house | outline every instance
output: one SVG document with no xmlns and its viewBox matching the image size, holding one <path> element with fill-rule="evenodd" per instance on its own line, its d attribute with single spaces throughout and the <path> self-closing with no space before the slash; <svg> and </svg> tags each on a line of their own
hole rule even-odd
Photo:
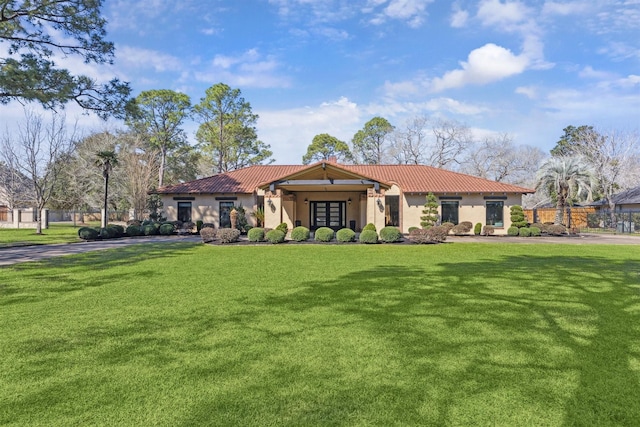
<svg viewBox="0 0 640 427">
<path fill-rule="evenodd" d="M 623 191 L 612 196 L 612 201 L 615 205 L 616 211 L 640 211 L 640 186 L 639 186 Z M 609 209 L 609 203 L 605 200 L 598 202 L 592 205 L 599 206 L 603 209 Z"/>
<path fill-rule="evenodd" d="M 509 206 L 522 204 L 522 194 L 532 193 L 534 190 L 422 165 L 341 165 L 332 159 L 308 165 L 257 165 L 197 180 L 160 188 L 156 191 L 161 197 L 168 220 L 212 222 L 216 227 L 230 227 L 229 213 L 234 206 L 243 205 L 253 226 L 257 224 L 250 214 L 260 207 L 264 210 L 264 227 L 274 228 L 283 221 L 291 228 L 300 225 L 313 229 L 324 226 L 336 229 L 348 227 L 358 231 L 368 223 L 373 223 L 378 230 L 386 225 L 398 226 L 406 234 L 410 227 L 419 227 L 427 194 L 431 192 L 438 198 L 440 221 L 456 223 L 467 221 L 495 226 L 497 234 L 505 234 L 510 224 Z"/>
</svg>

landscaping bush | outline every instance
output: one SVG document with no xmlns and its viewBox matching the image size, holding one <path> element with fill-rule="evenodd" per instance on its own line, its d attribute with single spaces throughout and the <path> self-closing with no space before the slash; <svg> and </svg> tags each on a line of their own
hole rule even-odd
<svg viewBox="0 0 640 427">
<path fill-rule="evenodd" d="M 144 225 L 143 228 L 143 233 L 145 236 L 156 235 L 159 233 L 159 227 L 156 227 L 154 223 L 149 223 L 151 224 Z"/>
<path fill-rule="evenodd" d="M 279 229 L 277 227 L 276 229 L 269 231 L 265 236 L 266 241 L 267 241 L 273 244 L 283 243 L 285 240 L 285 233 Z"/>
<path fill-rule="evenodd" d="M 230 243 L 237 242 L 240 236 L 240 231 L 236 229 L 226 228 L 222 228 L 217 231 L 216 236 L 220 243 Z"/>
<path fill-rule="evenodd" d="M 458 236 L 467 234 L 472 230 L 473 226 L 474 225 L 470 222 L 468 221 L 464 221 L 454 226 L 450 230 L 453 234 Z"/>
<path fill-rule="evenodd" d="M 479 236 L 481 234 L 482 228 L 482 224 L 480 223 L 476 223 L 474 229 L 474 235 Z"/>
<path fill-rule="evenodd" d="M 383 243 L 392 243 L 399 242 L 403 240 L 403 235 L 397 227 L 392 226 L 388 226 L 381 229 L 379 233 L 380 239 Z"/>
<path fill-rule="evenodd" d="M 359 240 L 360 243 L 369 244 L 374 244 L 378 243 L 378 236 L 375 230 L 368 229 L 364 230 L 360 233 Z"/>
<path fill-rule="evenodd" d="M 212 223 L 203 223 L 201 229 L 208 228 L 215 228 L 215 225 Z M 178 229 L 181 227 L 176 227 L 176 229 Z"/>
<path fill-rule="evenodd" d="M 249 230 L 247 235 L 250 242 L 261 242 L 265 240 L 265 230 L 262 228 L 257 227 L 250 230 Z"/>
<path fill-rule="evenodd" d="M 108 228 L 97 228 L 97 230 L 101 239 L 109 239 L 117 237 L 117 233 L 114 229 Z"/>
<path fill-rule="evenodd" d="M 309 240 L 310 236 L 310 230 L 306 227 L 302 226 L 298 226 L 293 229 L 291 233 L 291 239 L 297 242 L 300 242 Z"/>
<path fill-rule="evenodd" d="M 159 234 L 162 235 L 169 235 L 173 234 L 174 230 L 174 225 L 171 223 L 163 223 L 159 228 Z"/>
<path fill-rule="evenodd" d="M 320 227 L 315 231 L 314 235 L 314 239 L 315 241 L 324 242 L 329 242 L 333 239 L 334 235 L 334 231 L 331 228 L 327 227 Z"/>
<path fill-rule="evenodd" d="M 202 228 L 200 231 L 200 235 L 202 239 L 203 243 L 208 243 L 212 242 L 216 239 L 216 235 L 217 233 L 215 228 L 211 228 L 207 227 L 206 228 Z"/>
<path fill-rule="evenodd" d="M 184 230 L 188 233 L 192 233 L 195 226 L 196 225 L 192 222 L 184 222 L 182 228 Z"/>
<path fill-rule="evenodd" d="M 288 226 L 285 222 L 281 223 L 276 227 L 276 229 L 281 231 L 286 235 L 288 230 Z"/>
<path fill-rule="evenodd" d="M 84 240 L 95 240 L 99 238 L 99 233 L 96 229 L 89 227 L 82 227 L 78 229 L 78 237 Z"/>
<path fill-rule="evenodd" d="M 483 235 L 486 236 L 490 236 L 494 235 L 495 231 L 495 227 L 491 225 L 485 225 L 483 231 Z"/>
<path fill-rule="evenodd" d="M 527 227 L 523 227 L 519 229 L 519 236 L 524 237 L 529 237 L 532 235 L 531 230 L 531 229 Z"/>
<path fill-rule="evenodd" d="M 512 226 L 508 228 L 507 233 L 510 236 L 517 236 L 519 235 L 519 231 L 518 227 L 516 227 Z"/>
<path fill-rule="evenodd" d="M 199 233 L 202 228 L 203 224 L 203 221 L 201 220 L 197 220 L 196 223 L 196 231 Z"/>
<path fill-rule="evenodd" d="M 342 243 L 353 242 L 355 241 L 356 233 L 352 230 L 348 228 L 344 228 L 339 230 L 338 230 L 336 234 L 336 239 L 337 241 Z"/>
<path fill-rule="evenodd" d="M 125 230 L 123 226 L 116 224 L 109 224 L 108 223 L 107 228 L 111 229 L 111 233 L 113 233 L 115 238 L 116 237 L 121 237 L 125 234 Z"/>
<path fill-rule="evenodd" d="M 515 205 L 510 208 L 510 212 L 511 226 L 519 228 L 526 227 L 528 226 L 528 222 L 526 221 L 524 213 L 522 207 L 518 205 Z"/>
<path fill-rule="evenodd" d="M 128 226 L 132 225 L 139 226 L 141 225 L 141 222 L 138 220 L 130 220 L 126 222 L 127 227 Z"/>
<path fill-rule="evenodd" d="M 417 244 L 435 244 L 444 242 L 446 240 L 448 233 L 448 228 L 441 225 L 442 226 L 434 226 L 427 229 L 417 229 L 412 231 L 409 236 L 409 240 Z"/>
<path fill-rule="evenodd" d="M 419 229 L 419 227 L 411 226 L 413 227 L 409 227 L 408 232 L 410 233 L 415 230 Z"/>
<path fill-rule="evenodd" d="M 534 223 L 530 226 L 533 227 L 538 228 L 541 232 L 543 234 L 547 234 L 549 225 L 548 224 L 538 223 Z"/>
<path fill-rule="evenodd" d="M 135 236 L 139 236 L 143 235 L 143 231 L 142 226 L 136 225 L 129 225 L 126 229 L 126 234 L 133 237 Z"/>
<path fill-rule="evenodd" d="M 555 225 L 548 225 L 547 228 L 547 233 L 553 236 L 562 236 L 566 234 L 567 234 L 567 230 L 565 226 L 561 225 L 557 225 L 553 224 Z"/>
<path fill-rule="evenodd" d="M 377 232 L 377 230 L 374 224 L 373 223 L 369 223 L 365 225 L 365 227 L 361 230 L 364 231 L 372 231 Z"/>
<path fill-rule="evenodd" d="M 540 228 L 531 226 L 533 227 L 531 227 L 529 228 L 531 233 L 531 236 L 536 237 L 537 237 L 541 236 L 541 232 Z"/>
<path fill-rule="evenodd" d="M 175 230 L 178 230 L 182 228 L 183 226 L 183 222 L 179 220 L 178 220 L 171 222 L 174 224 Z"/>
<path fill-rule="evenodd" d="M 441 227 L 444 227 L 447 231 L 447 235 L 455 226 L 456 225 L 450 222 L 445 222 L 441 224 Z"/>
</svg>

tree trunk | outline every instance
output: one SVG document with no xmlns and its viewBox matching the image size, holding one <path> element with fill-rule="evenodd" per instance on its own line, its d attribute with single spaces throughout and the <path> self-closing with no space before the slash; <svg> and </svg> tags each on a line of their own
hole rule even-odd
<svg viewBox="0 0 640 427">
<path fill-rule="evenodd" d="M 161 150 L 161 156 L 159 169 L 158 176 L 159 182 L 158 187 L 162 187 L 163 186 L 164 174 L 166 162 L 166 149 L 163 147 Z"/>
<path fill-rule="evenodd" d="M 36 216 L 36 234 L 40 235 L 41 233 L 42 235 L 42 219 L 41 210 L 39 209 L 37 209 L 35 214 Z"/>
<path fill-rule="evenodd" d="M 102 218 L 101 225 L 102 228 L 106 228 L 108 217 L 108 174 L 105 174 L 104 177 L 105 181 L 104 198 L 104 209 Z"/>
</svg>

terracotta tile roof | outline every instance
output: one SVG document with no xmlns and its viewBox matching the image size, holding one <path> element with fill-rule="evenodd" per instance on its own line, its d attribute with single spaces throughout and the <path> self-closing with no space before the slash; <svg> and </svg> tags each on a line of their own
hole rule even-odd
<svg viewBox="0 0 640 427">
<path fill-rule="evenodd" d="M 422 165 L 347 165 L 331 163 L 336 167 L 384 183 L 397 184 L 404 193 L 533 193 L 535 190 L 508 184 L 496 182 L 477 177 Z M 280 180 L 308 168 L 316 167 L 319 163 L 311 165 L 258 165 L 197 180 L 160 188 L 157 192 L 163 194 L 253 193 L 257 187 L 273 181 Z"/>
<path fill-rule="evenodd" d="M 271 181 L 276 177 L 289 175 L 307 167 L 306 165 L 257 165 L 196 180 L 159 188 L 156 193 L 163 194 L 181 194 L 188 193 L 192 194 L 229 193 L 253 193 L 259 185 Z"/>
</svg>

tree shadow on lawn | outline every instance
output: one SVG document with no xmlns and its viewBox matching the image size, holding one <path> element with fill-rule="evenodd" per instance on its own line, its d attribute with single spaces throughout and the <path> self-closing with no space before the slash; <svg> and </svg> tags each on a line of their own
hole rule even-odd
<svg viewBox="0 0 640 427">
<path fill-rule="evenodd" d="M 14 271 L 19 273 L 21 280 L 26 280 L 33 285 L 11 283 L 6 277 L 0 280 L 0 306 L 41 301 L 43 299 L 56 297 L 71 292 L 113 283 L 120 283 L 124 279 L 131 278 L 131 273 L 120 271 L 120 267 L 131 267 L 143 261 L 172 258 L 188 253 L 197 243 L 145 243 L 140 244 L 51 258 L 39 261 L 20 263 L 3 267 L 0 271 L 10 273 Z M 161 269 L 148 268 L 143 270 L 136 270 L 135 275 L 151 279 L 155 276 L 163 274 Z M 91 276 L 90 280 L 86 279 L 88 270 L 102 272 Z"/>
<path fill-rule="evenodd" d="M 274 313 L 282 312 L 284 321 L 296 323 L 289 328 L 295 338 L 277 337 L 273 347 L 277 351 L 279 341 L 312 339 L 316 336 L 326 340 L 326 347 L 310 358 L 322 358 L 323 351 L 329 355 L 323 370 L 303 362 L 275 358 L 270 369 L 216 402 L 203 402 L 185 425 L 214 413 L 238 410 L 238 396 L 260 396 L 261 383 L 269 384 L 269 390 L 289 390 L 290 406 L 270 421 L 295 424 L 357 422 L 385 423 L 400 419 L 404 423 L 443 425 L 634 425 L 640 417 L 640 294 L 637 289 L 639 263 L 594 257 L 548 256 L 508 256 L 483 261 L 442 263 L 428 268 L 409 268 L 398 265 L 380 266 L 348 274 L 331 281 L 311 281 L 303 289 L 287 295 L 267 298 L 264 307 Z M 248 328 L 254 327 L 261 314 L 259 309 L 239 320 Z M 359 344 L 351 345 L 343 334 L 345 328 Z M 248 412 L 258 404 L 241 398 Z M 323 313 L 320 323 L 311 313 Z M 348 363 L 351 351 L 354 365 Z"/>
</svg>

